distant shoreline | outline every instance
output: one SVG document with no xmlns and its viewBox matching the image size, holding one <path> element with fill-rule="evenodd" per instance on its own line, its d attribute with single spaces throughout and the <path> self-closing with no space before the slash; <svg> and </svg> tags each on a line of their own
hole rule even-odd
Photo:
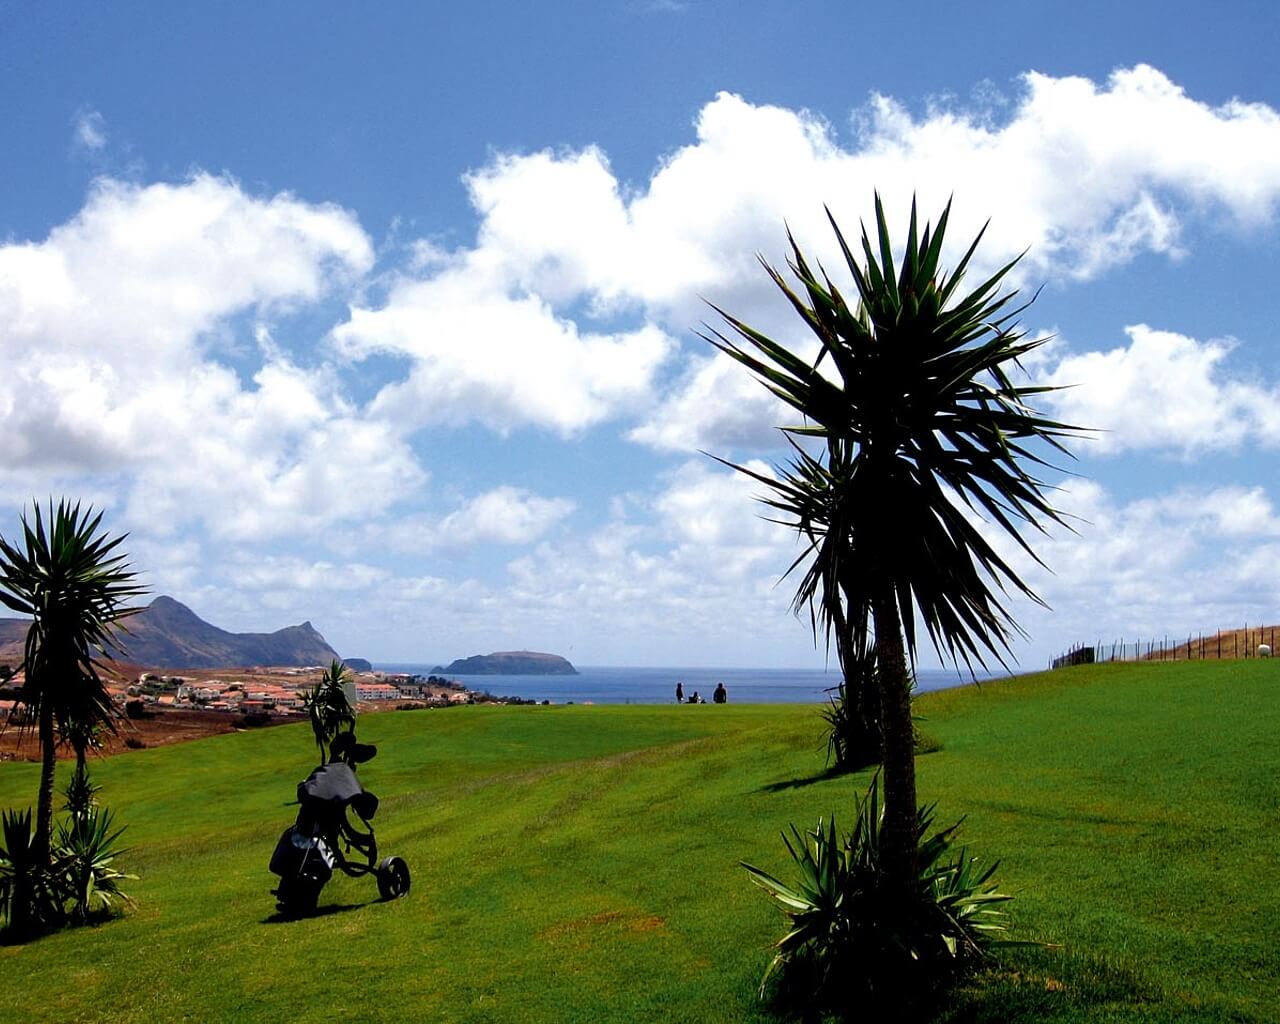
<svg viewBox="0 0 1280 1024">
<path fill-rule="evenodd" d="M 725 683 L 731 703 L 826 703 L 839 682 L 839 672 L 818 669 L 702 668 L 674 666 L 644 667 L 602 666 L 578 666 L 578 676 L 500 675 L 449 674 L 469 689 L 551 703 L 673 704 L 675 682 L 681 682 L 687 697 L 696 691 L 707 700 L 718 682 Z M 970 677 L 947 670 L 925 669 L 919 673 L 919 692 L 926 692 L 970 683 Z M 428 675 L 436 663 L 374 662 L 374 671 Z"/>
</svg>

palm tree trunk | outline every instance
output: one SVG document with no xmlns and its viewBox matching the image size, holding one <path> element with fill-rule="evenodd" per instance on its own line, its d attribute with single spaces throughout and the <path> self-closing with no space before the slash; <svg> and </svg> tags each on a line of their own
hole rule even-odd
<svg viewBox="0 0 1280 1024">
<path fill-rule="evenodd" d="M 33 850 L 37 863 L 46 867 L 51 863 L 52 824 L 56 755 L 52 703 L 47 695 L 41 703 L 38 730 L 38 735 L 42 756 L 42 762 L 37 801 L 36 831 L 33 841 Z"/>
<path fill-rule="evenodd" d="M 902 636 L 898 606 L 892 590 L 883 587 L 872 602 L 879 672 L 883 740 L 884 820 L 881 835 L 881 850 L 888 888 L 906 901 L 917 873 L 917 800 L 914 755 L 914 730 L 911 712 L 910 680 Z"/>
</svg>

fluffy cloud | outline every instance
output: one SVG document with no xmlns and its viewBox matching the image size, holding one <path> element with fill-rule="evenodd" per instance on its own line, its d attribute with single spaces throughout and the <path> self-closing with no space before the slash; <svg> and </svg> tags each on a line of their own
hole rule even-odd
<svg viewBox="0 0 1280 1024">
<path fill-rule="evenodd" d="M 427 280 L 404 280 L 393 287 L 382 309 L 354 309 L 350 319 L 332 332 L 338 351 L 349 359 L 361 359 L 378 352 L 406 356 L 412 361 L 408 377 L 385 386 L 372 404 L 372 412 L 409 428 L 477 422 L 502 432 L 530 424 L 569 436 L 625 411 L 636 410 L 649 399 L 655 372 L 673 345 L 664 333 L 652 325 L 621 332 L 585 331 L 534 293 L 513 293 L 478 266 L 474 255 L 461 266 L 454 266 Z"/>
<path fill-rule="evenodd" d="M 988 215 L 993 219 L 986 243 L 990 260 L 1004 260 L 1030 246 L 1030 260 L 1041 269 L 1087 276 L 1144 251 L 1176 253 L 1182 213 L 1207 205 L 1225 209 L 1243 223 L 1269 220 L 1280 197 L 1280 114 L 1265 105 L 1233 101 L 1216 108 L 1194 100 L 1158 70 L 1143 65 L 1115 72 L 1103 86 L 1083 78 L 1026 74 L 1021 97 L 1003 124 L 992 124 L 985 111 L 936 109 L 917 119 L 892 97 L 873 96 L 855 144 L 843 146 L 828 123 L 807 112 L 751 103 L 723 92 L 697 116 L 697 141 L 668 155 L 643 189 L 625 190 L 598 149 L 501 157 L 468 180 L 482 222 L 478 247 L 523 285 L 552 298 L 587 292 L 598 300 L 667 307 L 758 279 L 753 252 L 779 252 L 783 221 L 833 254 L 821 212 L 825 202 L 852 228 L 866 211 L 872 189 L 878 187 L 899 215 L 917 192 L 926 211 L 936 210 L 953 193 L 958 196 L 955 231 L 966 240 Z"/>
<path fill-rule="evenodd" d="M 369 537 L 403 552 L 424 552 L 441 548 L 458 549 L 484 544 L 523 545 L 539 539 L 574 510 L 577 505 L 569 499 L 543 497 L 513 486 L 500 486 L 468 500 L 455 510 L 438 519 L 421 516 L 402 517 L 391 523 L 379 523 L 370 527 Z"/>
<path fill-rule="evenodd" d="M 389 577 L 389 573 L 381 568 L 360 563 L 336 563 L 322 560 L 312 561 L 294 557 L 267 556 L 262 558 L 236 560 L 235 578 L 239 585 L 252 590 L 351 591 L 362 591 L 381 583 Z"/>
<path fill-rule="evenodd" d="M 1069 354 L 1043 375 L 1046 383 L 1064 388 L 1049 398 L 1056 414 L 1064 420 L 1100 430 L 1089 450 L 1109 454 L 1135 449 L 1165 448 L 1187 453 L 1236 447 L 1247 440 L 1271 446 L 1280 445 L 1280 389 L 1272 382 L 1233 377 L 1223 364 L 1234 346 L 1229 340 L 1200 340 L 1140 324 L 1126 328 L 1129 344 L 1108 350 Z"/>
<path fill-rule="evenodd" d="M 265 199 L 250 196 L 233 181 L 201 174 L 181 184 L 137 185 L 100 180 L 80 213 L 40 242 L 0 245 L 0 345 L 7 371 L 0 383 L 0 427 L 7 437 L 6 469 L 32 476 L 59 474 L 120 483 L 132 521 L 162 533 L 187 520 L 203 520 L 215 535 L 244 538 L 282 535 L 358 515 L 368 503 L 420 485 L 425 475 L 399 435 L 343 400 L 338 380 L 326 370 L 302 370 L 264 340 L 262 360 L 246 384 L 234 368 L 216 359 L 231 317 L 285 315 L 297 304 L 317 302 L 337 285 L 361 278 L 372 267 L 372 245 L 352 215 L 334 206 L 308 204 L 284 193 Z"/>
<path fill-rule="evenodd" d="M 840 262 L 822 211 L 825 202 L 851 231 L 867 213 L 871 191 L 880 188 L 896 221 L 916 193 L 928 214 L 957 194 L 951 237 L 966 243 L 990 215 L 979 272 L 1030 248 L 1023 273 L 1090 278 L 1145 251 L 1179 256 L 1186 222 L 1220 210 L 1241 225 L 1271 219 L 1280 195 L 1280 115 L 1265 105 L 1234 101 L 1215 107 L 1196 101 L 1159 71 L 1143 65 L 1117 71 L 1104 83 L 1028 73 L 1020 95 L 999 123 L 985 110 L 933 108 L 916 117 L 894 98 L 875 95 L 860 113 L 857 136 L 846 143 L 827 121 L 808 112 L 756 104 L 724 92 L 699 111 L 695 141 L 668 154 L 645 183 L 621 183 L 599 147 L 501 155 L 466 178 L 479 223 L 475 245 L 427 259 L 394 284 L 382 305 L 357 307 L 332 336 L 337 349 L 349 360 L 385 352 L 409 358 L 410 373 L 380 393 L 373 411 L 411 427 L 476 420 L 500 431 L 533 424 L 569 436 L 648 403 L 677 337 L 709 315 L 703 296 L 794 343 L 806 343 L 756 263 L 755 252 L 781 263 L 784 221 L 830 267 Z M 629 435 L 643 444 L 670 451 L 776 445 L 777 405 L 724 360 L 699 351 L 692 356 L 659 403 Z"/>
<path fill-rule="evenodd" d="M 1014 597 L 1008 606 L 1033 639 L 1018 648 L 1024 667 L 1032 668 L 1075 643 L 1149 640 L 1234 627 L 1268 618 L 1280 597 L 1280 579 L 1274 572 L 1276 554 L 1280 554 L 1280 516 L 1270 495 L 1262 487 L 1220 486 L 1184 486 L 1165 493 L 1124 501 L 1096 483 L 1078 480 L 1070 483 L 1055 503 L 1075 517 L 1076 533 L 1056 528 L 1047 536 L 1036 534 L 1031 543 L 1045 564 L 1040 566 L 1005 537 L 992 532 L 989 537 L 1014 568 L 1050 605 L 1048 610 Z"/>
</svg>

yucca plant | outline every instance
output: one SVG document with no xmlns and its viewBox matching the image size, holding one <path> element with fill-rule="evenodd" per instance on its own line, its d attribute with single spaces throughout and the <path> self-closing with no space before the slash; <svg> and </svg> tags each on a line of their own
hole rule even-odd
<svg viewBox="0 0 1280 1024">
<path fill-rule="evenodd" d="M 73 772 L 64 789 L 64 808 L 73 820 L 86 817 L 97 805 L 97 795 L 103 788 L 93 782 L 86 764 L 80 763 Z"/>
<path fill-rule="evenodd" d="M 883 883 L 886 868 L 882 841 L 884 814 L 876 778 L 857 804 L 853 832 L 842 836 L 833 817 L 802 833 L 793 824 L 782 838 L 797 870 L 797 882 L 789 884 L 754 866 L 743 864 L 753 880 L 779 904 L 791 923 L 760 983 L 763 997 L 771 979 L 780 974 L 786 997 L 815 1010 L 869 1009 L 884 1000 L 901 1011 L 901 993 L 913 991 L 922 996 L 955 971 L 986 960 L 995 947 L 1006 945 L 1004 915 L 997 907 L 1012 897 L 999 892 L 992 879 L 998 865 L 983 866 L 964 849 L 955 850 L 953 840 L 960 823 L 934 832 L 935 805 L 919 808 L 914 826 L 919 848 L 918 867 L 906 906 L 891 898 Z"/>
<path fill-rule="evenodd" d="M 85 739 L 97 725 L 113 731 L 117 711 L 99 670 L 120 648 L 119 627 L 122 619 L 136 610 L 126 603 L 144 592 L 120 548 L 124 535 L 112 537 L 100 531 L 102 513 L 61 500 L 56 509 L 49 502 L 47 530 L 39 504 L 34 505 L 32 518 L 22 517 L 22 542 L 13 545 L 0 536 L 0 603 L 32 619 L 24 644 L 23 669 L 26 677 L 20 696 L 37 736 L 42 758 L 32 850 L 37 863 L 52 868 L 53 802 L 57 736 Z"/>
<path fill-rule="evenodd" d="M 879 684 L 875 677 L 876 669 L 874 655 L 869 653 L 852 661 L 825 708 L 820 711 L 827 733 L 827 764 L 838 773 L 881 763 L 883 743 L 879 705 Z"/>
<path fill-rule="evenodd" d="M 33 933 L 56 926 L 64 920 L 64 887 L 60 875 L 50 863 L 48 856 L 37 851 L 30 808 L 22 811 L 4 810 L 0 816 L 0 927 L 22 939 Z"/>
<path fill-rule="evenodd" d="M 1012 370 L 1044 341 L 1027 339 L 1017 325 L 1016 292 L 998 292 L 1016 258 L 967 293 L 959 288 L 982 235 L 973 241 L 950 274 L 940 268 L 950 203 L 934 228 L 919 230 L 914 202 L 900 266 L 896 264 L 884 208 L 875 196 L 875 245 L 864 227 L 858 256 L 829 216 L 854 293 L 850 301 L 821 266 L 813 267 L 790 235 L 792 284 L 765 262 L 766 271 L 817 341 L 816 355 L 800 355 L 716 306 L 730 333 L 710 329 L 705 340 L 745 367 L 800 418 L 784 428 L 793 456 L 771 474 L 728 463 L 767 488 L 762 499 L 777 520 L 798 532 L 804 548 L 785 574 L 801 573 L 793 608 L 809 612 L 815 633 L 834 645 L 846 681 L 861 651 L 875 650 L 883 746 L 885 817 L 882 864 L 885 884 L 905 913 L 918 872 L 917 808 L 910 684 L 917 653 L 917 619 L 942 657 L 968 665 L 1003 656 L 1019 630 L 1003 603 L 1008 592 L 1039 600 L 987 539 L 977 518 L 984 517 L 1035 558 L 1019 525 L 1064 521 L 1045 496 L 1046 484 L 1032 474 L 1079 429 L 1042 416 L 1028 404 L 1051 389 L 1015 382 Z"/>
<path fill-rule="evenodd" d="M 122 881 L 135 880 L 137 876 L 121 872 L 115 865 L 116 859 L 128 851 L 116 845 L 125 828 L 112 830 L 114 815 L 110 810 L 94 806 L 82 815 L 73 817 L 59 825 L 56 848 L 56 870 L 65 884 L 65 896 L 70 905 L 69 918 L 76 923 L 84 923 L 97 913 L 110 911 L 122 904 L 132 903 L 132 899 L 119 887 Z"/>
</svg>

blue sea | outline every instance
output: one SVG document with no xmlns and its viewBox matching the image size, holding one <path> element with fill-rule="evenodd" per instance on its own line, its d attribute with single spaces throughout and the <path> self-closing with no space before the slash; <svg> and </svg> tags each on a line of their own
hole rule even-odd
<svg viewBox="0 0 1280 1024">
<path fill-rule="evenodd" d="M 718 682 L 724 682 L 730 703 L 817 703 L 827 701 L 839 681 L 838 673 L 811 669 L 693 668 L 669 667 L 579 667 L 577 676 L 515 675 L 448 675 L 471 689 L 496 695 L 557 703 L 645 704 L 674 702 L 675 683 L 682 682 L 686 699 L 696 692 L 708 703 Z M 969 676 L 946 670 L 920 670 L 917 675 L 918 691 L 934 690 L 973 682 Z M 425 676 L 432 674 L 433 664 L 375 663 L 376 670 Z"/>
</svg>

